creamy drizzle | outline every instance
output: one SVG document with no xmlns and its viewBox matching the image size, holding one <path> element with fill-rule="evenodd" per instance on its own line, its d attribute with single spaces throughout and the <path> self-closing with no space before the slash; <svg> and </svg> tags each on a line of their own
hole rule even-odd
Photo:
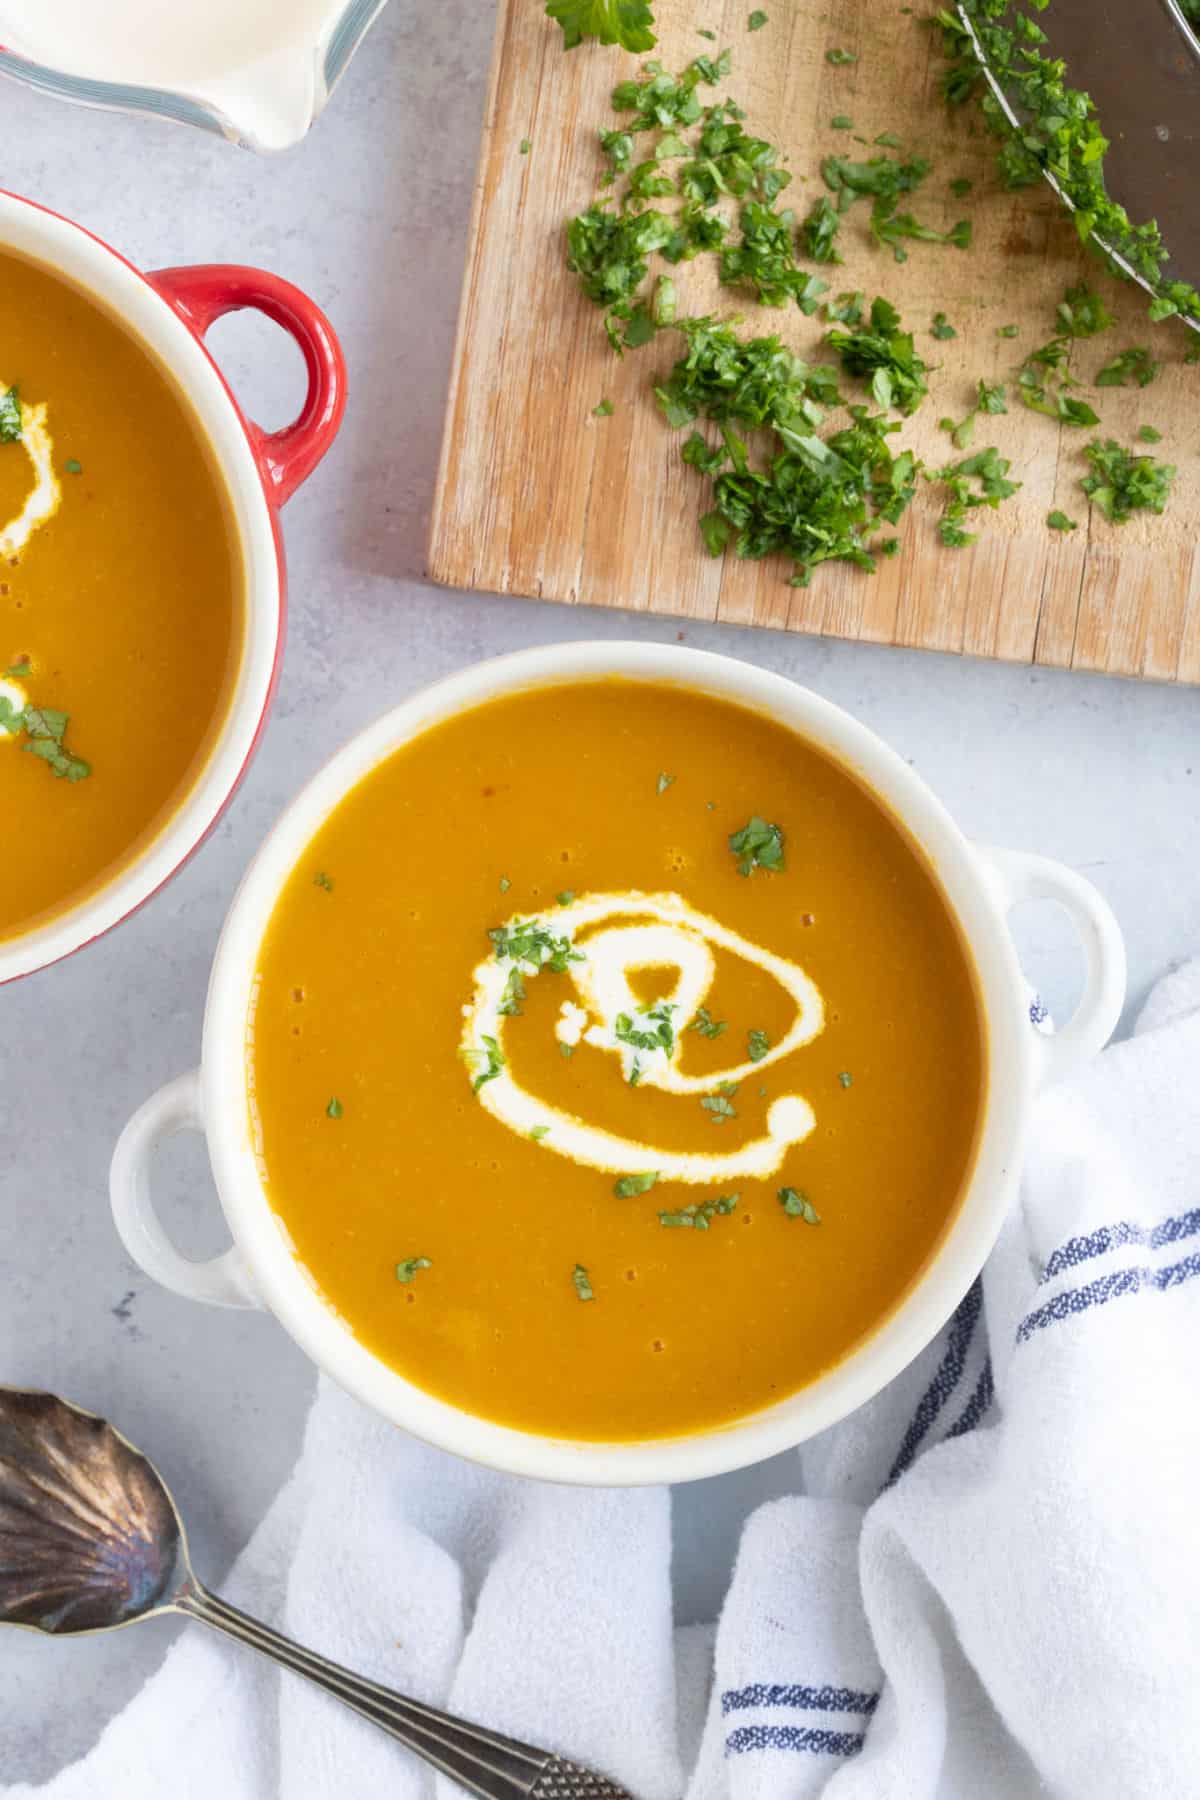
<svg viewBox="0 0 1200 1800">
<path fill-rule="evenodd" d="M 20 406 L 22 429 L 19 441 L 32 464 L 35 480 L 20 513 L 0 531 L 0 557 L 11 558 L 22 551 L 35 529 L 46 523 L 57 511 L 61 501 L 61 488 L 54 468 L 52 439 L 47 426 L 47 408 L 45 404 L 30 406 L 22 402 Z"/>
<path fill-rule="evenodd" d="M 814 1039 L 825 1026 L 821 992 L 798 965 L 758 946 L 691 907 L 677 894 L 624 893 L 590 895 L 539 915 L 549 930 L 579 946 L 586 960 L 567 964 L 578 997 L 564 1000 L 554 1031 L 560 1042 L 571 1047 L 582 1041 L 615 1054 L 627 1082 L 636 1058 L 639 1085 L 681 1095 L 710 1093 L 766 1068 Z M 808 1137 L 816 1122 L 811 1106 L 800 1095 L 779 1096 L 766 1111 L 766 1134 L 727 1153 L 671 1151 L 594 1128 L 572 1114 L 550 1106 L 520 1086 L 506 1065 L 477 1089 L 480 1102 L 507 1127 L 527 1138 L 535 1126 L 550 1126 L 537 1141 L 574 1161 L 619 1173 L 654 1168 L 662 1179 L 698 1184 L 769 1175 L 779 1167 L 788 1148 Z M 795 1002 L 796 1016 L 786 1035 L 757 1062 L 746 1060 L 714 1074 L 686 1076 L 680 1069 L 681 1033 L 703 1002 L 715 975 L 714 945 L 762 968 L 776 978 Z M 488 1059 L 483 1039 L 490 1036 L 503 1049 L 508 1018 L 499 1011 L 512 965 L 490 956 L 475 967 L 473 1000 L 465 1008 L 461 1046 L 472 1080 Z M 637 1050 L 617 1037 L 617 1018 L 627 1014 L 637 1030 L 652 1027 L 629 979 L 632 970 L 651 966 L 675 968 L 677 980 L 661 999 L 669 1007 L 674 1039 L 671 1049 Z M 631 921 L 580 935 L 615 918 Z M 527 980 L 539 972 L 522 965 Z"/>
</svg>

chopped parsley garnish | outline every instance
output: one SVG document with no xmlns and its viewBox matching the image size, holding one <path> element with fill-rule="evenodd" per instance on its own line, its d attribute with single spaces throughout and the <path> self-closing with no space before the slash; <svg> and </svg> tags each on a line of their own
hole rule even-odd
<svg viewBox="0 0 1200 1800">
<path fill-rule="evenodd" d="M 21 407 L 17 388 L 13 385 L 0 395 L 0 443 L 12 443 L 20 440 L 22 435 L 22 420 Z"/>
<path fill-rule="evenodd" d="M 1110 328 L 1116 322 L 1102 300 L 1082 282 L 1071 287 L 1055 310 L 1059 329 L 1064 335 L 1077 338 L 1088 338 Z"/>
<path fill-rule="evenodd" d="M 748 31 L 753 32 L 763 28 L 768 22 L 768 15 L 760 9 L 755 9 L 748 14 L 747 27 Z"/>
<path fill-rule="evenodd" d="M 332 1120 L 339 1120 L 343 1117 L 344 1109 L 341 1100 L 335 1096 L 330 1098 L 326 1108 L 326 1116 Z"/>
<path fill-rule="evenodd" d="M 801 225 L 801 241 L 805 254 L 814 261 L 827 264 L 840 263 L 842 259 L 836 247 L 836 240 L 841 227 L 841 216 L 826 196 L 820 196 Z"/>
<path fill-rule="evenodd" d="M 1003 384 L 989 385 L 980 379 L 977 384 L 976 405 L 957 423 L 947 417 L 939 421 L 940 428 L 948 431 L 956 448 L 965 449 L 973 435 L 976 418 L 982 413 L 995 415 L 1008 412 Z"/>
<path fill-rule="evenodd" d="M 841 48 L 834 48 L 827 51 L 825 60 L 832 66 L 846 66 L 856 64 L 858 60 L 858 55 Z"/>
<path fill-rule="evenodd" d="M 508 892 L 512 885 L 510 879 L 505 876 L 501 876 L 499 880 L 499 890 L 502 894 Z"/>
<path fill-rule="evenodd" d="M 575 890 L 562 890 L 556 896 L 556 902 L 561 906 L 568 906 L 572 904 L 576 898 L 576 894 Z"/>
<path fill-rule="evenodd" d="M 432 1267 L 431 1259 L 423 1256 L 417 1256 L 398 1262 L 395 1271 L 397 1280 L 401 1283 L 406 1285 L 411 1283 L 419 1271 L 426 1270 Z"/>
<path fill-rule="evenodd" d="M 566 1042 L 560 1041 L 559 1046 L 560 1053 L 563 1058 L 568 1060 L 572 1058 L 575 1052 L 576 1046 Z"/>
<path fill-rule="evenodd" d="M 738 1090 L 738 1083 L 723 1083 L 717 1094 L 701 1097 L 700 1106 L 709 1113 L 711 1122 L 721 1124 L 730 1119 L 735 1119 L 739 1116 L 732 1104 L 732 1099 Z"/>
<path fill-rule="evenodd" d="M 1070 346 L 1067 338 L 1059 335 L 1031 352 L 1016 373 L 1017 391 L 1025 406 L 1066 423 L 1079 426 L 1098 424 L 1098 418 L 1091 406 L 1066 392 L 1077 385 L 1067 372 L 1065 366 Z"/>
<path fill-rule="evenodd" d="M 657 794 L 661 796 L 675 782 L 676 778 L 674 775 L 664 772 L 660 772 L 657 777 L 656 788 Z"/>
<path fill-rule="evenodd" d="M 838 1076 L 838 1080 L 843 1089 L 847 1089 L 852 1085 L 853 1077 L 849 1071 L 844 1070 L 839 1072 Z"/>
<path fill-rule="evenodd" d="M 963 547 L 974 541 L 974 534 L 967 532 L 961 522 L 968 511 L 985 505 L 994 509 L 1004 499 L 1016 493 L 1021 485 L 1008 480 L 1010 462 L 1001 456 L 993 445 L 961 461 L 944 467 L 930 478 L 949 488 L 949 500 L 937 527 L 942 541 L 948 547 Z"/>
<path fill-rule="evenodd" d="M 713 1019 L 708 1009 L 702 1005 L 689 1024 L 688 1028 L 713 1041 L 727 1030 L 727 1021 L 718 1021 Z"/>
<path fill-rule="evenodd" d="M 820 1223 L 820 1216 L 805 1193 L 789 1186 L 779 1190 L 777 1197 L 785 1212 L 790 1217 L 800 1218 L 809 1225 L 816 1225 Z"/>
<path fill-rule="evenodd" d="M 966 249 L 970 248 L 972 240 L 972 224 L 970 220 L 960 220 L 947 232 L 942 232 L 922 223 L 909 212 L 895 213 L 877 208 L 872 213 L 870 224 L 872 235 L 880 245 L 892 247 L 894 259 L 899 263 L 907 261 L 907 251 L 903 249 L 901 240 L 912 240 L 936 243 Z"/>
<path fill-rule="evenodd" d="M 620 353 L 628 339 L 620 328 L 621 323 L 634 321 L 636 293 L 647 271 L 646 257 L 669 243 L 675 229 L 673 220 L 655 210 L 617 214 L 595 203 L 588 210 L 571 221 L 567 230 L 568 268 L 579 276 L 585 295 L 606 309 L 606 328 L 612 347 Z M 649 325 L 649 335 L 653 335 L 653 323 L 644 312 L 640 315 Z"/>
<path fill-rule="evenodd" d="M 657 41 L 652 29 L 654 19 L 650 6 L 643 0 L 546 0 L 546 14 L 561 25 L 564 49 L 572 49 L 588 38 L 595 38 L 603 45 L 616 45 L 639 54 L 654 48 Z"/>
<path fill-rule="evenodd" d="M 677 1211 L 660 1211 L 657 1216 L 661 1225 L 668 1228 L 681 1228 L 708 1231 L 713 1216 L 727 1216 L 733 1212 L 740 1202 L 740 1193 L 730 1195 L 689 1205 Z"/>
<path fill-rule="evenodd" d="M 807 317 L 814 313 L 827 284 L 798 266 L 793 249 L 795 218 L 790 209 L 780 212 L 758 200 L 748 200 L 739 214 L 741 240 L 721 253 L 719 273 L 722 284 L 751 289 L 762 304 L 781 308 L 792 298 Z"/>
<path fill-rule="evenodd" d="M 939 311 L 934 315 L 930 329 L 933 337 L 939 340 L 946 341 L 956 338 L 958 334 L 955 328 L 950 324 L 944 311 Z"/>
<path fill-rule="evenodd" d="M 650 1190 L 658 1180 L 658 1171 L 621 1176 L 614 1185 L 614 1193 L 617 1197 L 626 1198 L 640 1195 Z"/>
<path fill-rule="evenodd" d="M 748 878 L 757 867 L 771 872 L 782 872 L 784 868 L 784 842 L 782 829 L 776 824 L 770 823 L 755 815 L 739 830 L 729 837 L 729 848 L 737 859 L 739 874 Z"/>
<path fill-rule="evenodd" d="M 334 888 L 334 881 L 325 871 L 319 871 L 314 877 L 314 885 L 326 892 L 332 892 Z"/>
<path fill-rule="evenodd" d="M 770 1041 L 767 1033 L 759 1029 L 751 1029 L 748 1033 L 748 1053 L 750 1060 L 756 1062 L 761 1060 L 768 1054 L 770 1047 Z"/>
<path fill-rule="evenodd" d="M 1086 453 L 1092 471 L 1079 484 L 1107 519 L 1115 523 L 1124 523 L 1136 511 L 1163 512 L 1177 471 L 1175 466 L 1146 455 L 1126 450 L 1113 439 L 1095 440 L 1087 446 Z"/>
<path fill-rule="evenodd" d="M 878 296 L 872 303 L 868 324 L 848 331 L 833 329 L 826 334 L 826 341 L 837 350 L 847 374 L 869 381 L 873 399 L 883 410 L 893 406 L 905 414 L 911 413 L 927 392 L 926 365 L 915 351 L 912 333 L 901 330 L 900 314 L 885 300 Z"/>
<path fill-rule="evenodd" d="M 5 677 L 23 679 L 31 673 L 32 665 L 31 660 L 27 653 L 18 657 L 15 662 L 4 671 Z"/>
<path fill-rule="evenodd" d="M 535 973 L 544 968 L 560 973 L 565 971 L 569 963 L 585 960 L 583 953 L 575 950 L 567 936 L 556 936 L 538 919 L 523 920 L 518 918 L 511 924 L 490 929 L 488 935 L 494 947 L 495 959 L 500 962 L 510 960 Z"/>
<path fill-rule="evenodd" d="M 1162 365 L 1151 358 L 1150 350 L 1143 346 L 1130 348 L 1118 354 L 1099 370 L 1095 378 L 1096 385 L 1100 387 L 1134 385 L 1144 388 L 1157 378 Z"/>
<path fill-rule="evenodd" d="M 675 1010 L 673 1002 L 660 1001 L 638 1009 L 638 1017 L 643 1023 L 637 1026 L 630 1014 L 622 1013 L 617 1014 L 614 1030 L 618 1041 L 635 1049 L 649 1052 L 659 1050 L 668 1056 L 674 1051 L 675 1035 L 672 1014 Z"/>
<path fill-rule="evenodd" d="M 522 1016 L 522 1003 L 526 997 L 526 991 L 520 965 L 516 963 L 509 973 L 503 993 L 497 1009 L 499 1014 L 505 1016 Z"/>
<path fill-rule="evenodd" d="M 488 1082 L 498 1077 L 506 1066 L 506 1060 L 495 1037 L 484 1033 L 481 1038 L 481 1047 L 466 1049 L 460 1052 L 468 1067 L 479 1070 L 472 1083 L 473 1091 L 477 1093 Z"/>
<path fill-rule="evenodd" d="M 550 1125 L 540 1124 L 531 1128 L 528 1134 L 531 1140 L 537 1143 L 542 1142 L 549 1133 L 551 1129 Z"/>
<path fill-rule="evenodd" d="M 582 1265 L 576 1264 L 572 1272 L 572 1278 L 578 1298 L 582 1301 L 591 1301 L 595 1298 L 587 1269 Z"/>
<path fill-rule="evenodd" d="M 60 710 L 27 704 L 24 708 L 15 708 L 7 696 L 0 694 L 0 732 L 10 736 L 25 734 L 27 741 L 22 748 L 45 763 L 54 777 L 75 783 L 91 776 L 91 766 L 66 748 L 65 738 L 70 716 Z M 18 674 L 26 674 L 27 670 L 17 670 Z"/>
<path fill-rule="evenodd" d="M 1072 519 L 1061 510 L 1055 509 L 1047 514 L 1046 523 L 1049 528 L 1057 531 L 1068 532 L 1077 530 L 1077 522 Z"/>
<path fill-rule="evenodd" d="M 593 416 L 602 418 L 612 416 L 614 410 L 613 403 L 610 398 L 605 397 L 592 410 Z"/>
<path fill-rule="evenodd" d="M 82 474 L 83 470 L 82 463 L 77 459 L 72 457 L 65 460 L 64 465 L 64 471 L 75 476 Z"/>
</svg>

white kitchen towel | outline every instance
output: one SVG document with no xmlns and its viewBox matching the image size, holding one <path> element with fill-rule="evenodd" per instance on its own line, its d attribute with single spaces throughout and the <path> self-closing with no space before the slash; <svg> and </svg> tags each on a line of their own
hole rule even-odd
<svg viewBox="0 0 1200 1800">
<path fill-rule="evenodd" d="M 1200 964 L 1188 965 L 1155 991 L 1138 1034 L 1041 1102 L 1019 1202 L 986 1269 L 938 1340 L 884 1395 L 796 1455 L 795 1495 L 764 1506 L 747 1521 L 732 1585 L 716 1630 L 673 1628 L 669 1494 L 663 1491 L 578 1491 L 500 1478 L 417 1445 L 322 1384 L 295 1473 L 225 1585 L 230 1598 L 372 1677 L 591 1763 L 651 1800 L 1027 1800 L 1038 1794 L 1094 1800 L 1187 1800 L 1200 1794 L 1200 1407 Z M 0 1788 L 8 1800 L 321 1800 L 429 1794 L 432 1780 L 404 1751 L 323 1696 L 194 1626 L 87 1757 L 42 1788 Z M 60 1645 L 65 1684 L 73 1648 Z"/>
</svg>

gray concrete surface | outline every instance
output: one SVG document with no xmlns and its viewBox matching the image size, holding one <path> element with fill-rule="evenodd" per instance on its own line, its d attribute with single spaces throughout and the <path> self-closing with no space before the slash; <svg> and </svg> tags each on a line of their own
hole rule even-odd
<svg viewBox="0 0 1200 1800">
<path fill-rule="evenodd" d="M 293 1462 L 313 1377 L 304 1360 L 268 1318 L 203 1311 L 150 1289 L 124 1258 L 109 1221 L 104 1181 L 113 1140 L 130 1112 L 159 1083 L 195 1062 L 208 962 L 238 874 L 281 807 L 330 749 L 422 682 L 489 654 L 560 637 L 675 636 L 676 623 L 437 591 L 421 583 L 422 553 L 454 323 L 491 25 L 489 7 L 393 0 L 307 142 L 275 161 L 260 161 L 181 128 L 75 110 L 4 84 L 5 185 L 79 218 L 144 266 L 213 259 L 261 263 L 304 285 L 327 307 L 344 339 L 354 390 L 341 444 L 286 514 L 293 608 L 284 680 L 266 741 L 232 815 L 182 877 L 134 922 L 75 961 L 0 993 L 0 1380 L 53 1388 L 107 1414 L 156 1456 L 184 1499 L 201 1570 L 218 1580 Z M 1058 856 L 1087 871 L 1111 898 L 1129 938 L 1133 1004 L 1162 970 L 1200 947 L 1200 724 L 1195 693 L 705 627 L 686 638 L 785 671 L 852 709 L 912 758 L 972 834 Z M 12 1633 L 0 1639 L 0 1779 L 40 1779 L 83 1750 L 164 1653 L 170 1627 L 67 1646 Z M 681 1620 L 713 1615 L 747 1506 L 787 1483 L 779 1463 L 679 1492 L 677 1576 Z M 246 319 L 224 323 L 213 339 L 234 385 L 264 424 L 282 423 L 298 396 L 299 361 L 273 329 Z M 1069 1007 L 1077 970 L 1068 933 L 1037 910 L 1020 927 L 1034 975 L 1058 1010 Z M 219 1233 L 200 1148 L 170 1152 L 171 1201 L 191 1244 L 215 1246 Z"/>
</svg>

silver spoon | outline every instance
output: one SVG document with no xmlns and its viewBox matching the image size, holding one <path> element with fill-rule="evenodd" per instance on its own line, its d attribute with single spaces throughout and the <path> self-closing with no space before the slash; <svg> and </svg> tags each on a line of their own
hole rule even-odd
<svg viewBox="0 0 1200 1800">
<path fill-rule="evenodd" d="M 58 1636 L 102 1632 L 168 1613 L 182 1613 L 242 1642 L 333 1695 L 483 1800 L 631 1800 L 625 1790 L 585 1767 L 459 1719 L 362 1678 L 260 1624 L 207 1590 L 191 1570 L 184 1528 L 170 1494 L 154 1467 L 105 1421 L 50 1394 L 0 1387 L 0 1621 Z"/>
</svg>

